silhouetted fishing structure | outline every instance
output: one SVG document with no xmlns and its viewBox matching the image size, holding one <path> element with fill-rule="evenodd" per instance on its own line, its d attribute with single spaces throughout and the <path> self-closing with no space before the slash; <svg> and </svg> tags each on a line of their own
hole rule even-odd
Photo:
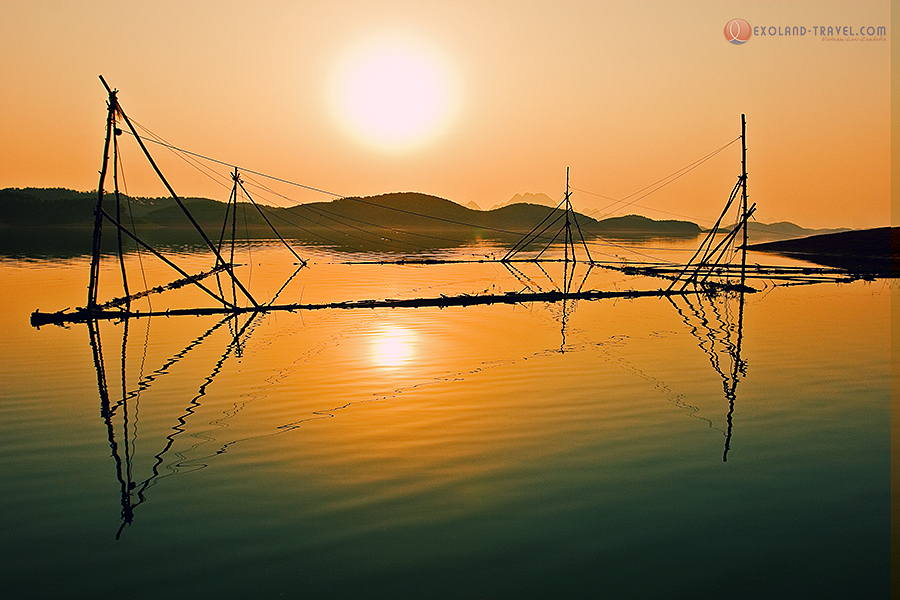
<svg viewBox="0 0 900 600">
<path fill-rule="evenodd" d="M 497 263 L 524 285 L 520 291 L 409 298 L 389 298 L 308 303 L 279 302 L 279 297 L 295 275 L 309 265 L 279 233 L 266 213 L 247 191 L 240 170 L 235 166 L 230 174 L 232 184 L 218 240 L 210 238 L 166 179 L 119 102 L 116 92 L 100 77 L 109 95 L 106 132 L 95 213 L 87 301 L 84 307 L 51 313 L 33 312 L 32 325 L 86 323 L 96 372 L 101 417 L 104 423 L 119 486 L 121 519 L 116 538 L 134 521 L 135 509 L 147 500 L 148 490 L 163 478 L 223 452 L 240 439 L 205 449 L 202 456 L 189 459 L 172 450 L 200 408 L 208 389 L 231 357 L 239 356 L 261 313 L 282 311 L 479 306 L 530 303 L 558 303 L 562 307 L 560 353 L 567 352 L 566 329 L 569 315 L 579 300 L 668 298 L 720 378 L 727 408 L 725 417 L 723 461 L 727 461 L 732 444 L 738 383 L 747 375 L 747 362 L 741 358 L 745 294 L 758 291 L 746 283 L 750 280 L 777 280 L 786 285 L 853 280 L 847 272 L 830 268 L 747 265 L 747 227 L 757 208 L 749 204 L 745 115 L 741 120 L 741 173 L 719 218 L 686 264 L 594 260 L 572 204 L 568 168 L 564 199 L 500 258 L 446 259 L 432 257 L 346 262 L 350 265 L 385 264 L 421 266 L 466 263 Z M 125 224 L 119 182 L 119 148 L 120 124 L 128 128 L 180 211 L 214 257 L 213 265 L 192 275 Z M 171 367 L 227 325 L 230 333 L 225 350 L 215 355 L 200 384 L 193 387 L 150 452 L 152 460 L 140 478 L 135 472 L 136 406 L 141 394 L 169 372 Z M 235 245 L 239 194 L 249 201 L 281 244 L 287 248 L 297 269 L 269 300 L 260 301 L 236 274 Z M 127 379 L 126 356 L 130 318 L 147 318 L 157 316 L 173 317 L 182 315 L 222 317 L 146 376 L 143 372 L 131 386 Z M 179 275 L 173 282 L 134 292 L 126 274 L 124 243 L 127 239 L 159 259 Z M 116 233 L 116 256 L 121 276 L 123 296 L 104 301 L 98 299 L 103 228 L 111 225 Z M 631 276 L 653 277 L 666 281 L 667 286 L 648 290 L 586 290 L 587 280 L 593 269 L 615 270 Z M 214 306 L 133 310 L 134 301 L 191 285 L 216 301 Z M 123 327 L 119 370 L 110 366 L 116 360 L 104 357 L 99 321 L 122 321 Z M 536 265 L 556 289 L 544 289 L 523 272 L 524 265 Z M 104 207 L 105 187 L 112 150 L 114 212 Z M 548 264 L 562 265 L 562 281 L 554 281 L 543 267 Z M 562 244 L 562 258 L 548 256 L 549 249 Z M 726 216 L 736 208 L 737 216 L 732 226 L 725 226 Z M 737 298 L 736 320 L 726 307 Z M 722 312 L 711 300 L 725 299 Z M 576 280 L 576 267 L 585 271 Z"/>
<path fill-rule="evenodd" d="M 566 175 L 566 190 L 563 200 L 498 260 L 412 259 L 360 261 L 349 264 L 394 264 L 423 265 L 480 262 L 498 262 L 515 275 L 515 263 L 563 263 L 565 285 L 556 290 L 508 292 L 501 294 L 471 294 L 403 299 L 379 299 L 314 303 L 281 303 L 258 301 L 235 273 L 234 248 L 236 229 L 237 195 L 242 192 L 278 240 L 290 251 L 299 270 L 308 264 L 279 233 L 265 213 L 246 190 L 237 166 L 230 175 L 233 182 L 218 243 L 210 238 L 166 179 L 118 100 L 117 90 L 111 89 L 101 75 L 108 97 L 106 132 L 95 213 L 87 301 L 84 307 L 48 313 L 34 311 L 30 320 L 34 326 L 161 315 L 232 315 L 257 312 L 333 309 L 442 307 L 615 298 L 666 297 L 695 294 L 750 293 L 757 291 L 746 284 L 749 279 L 762 278 L 792 284 L 853 280 L 852 276 L 838 269 L 747 265 L 747 225 L 757 206 L 748 206 L 747 175 L 746 118 L 741 116 L 742 171 L 721 215 L 688 264 L 598 261 L 592 258 L 571 201 L 568 168 Z M 123 223 L 122 205 L 118 179 L 120 122 L 128 129 L 180 211 L 215 258 L 212 268 L 191 275 Z M 132 294 L 125 268 L 123 241 L 125 237 L 172 268 L 180 277 L 174 281 Z M 659 278 L 670 281 L 667 287 L 650 290 L 609 291 L 584 289 L 587 273 L 576 290 L 571 283 L 578 262 L 588 266 L 619 271 L 626 274 Z M 124 295 L 104 302 L 98 300 L 101 246 L 104 224 L 114 226 Z M 215 306 L 178 308 L 161 311 L 131 309 L 132 301 L 187 286 L 195 286 L 215 301 Z M 105 185 L 112 146 L 115 216 L 104 208 Z M 732 228 L 723 227 L 724 219 L 737 200 L 738 216 Z M 544 256 L 549 248 L 562 241 L 563 258 L 551 258 Z M 525 257 L 524 250 L 549 239 L 535 256 Z M 214 290 L 203 281 L 215 275 L 218 289 Z M 230 247 L 225 248 L 225 238 L 230 227 Z M 230 298 L 223 292 L 230 286 Z M 229 249 L 228 260 L 222 255 Z M 584 253 L 579 259 L 579 245 Z M 733 261 L 739 253 L 740 263 Z"/>
</svg>

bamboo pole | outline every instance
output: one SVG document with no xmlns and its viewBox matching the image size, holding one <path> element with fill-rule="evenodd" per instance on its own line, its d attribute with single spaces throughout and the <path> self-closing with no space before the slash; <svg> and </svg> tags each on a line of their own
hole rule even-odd
<svg viewBox="0 0 900 600">
<path fill-rule="evenodd" d="M 215 299 L 223 304 L 226 308 L 230 307 L 230 311 L 237 307 L 220 297 L 197 281 L 189 274 L 148 244 L 143 241 L 119 223 L 110 215 L 101 209 L 102 214 L 114 225 L 121 231 L 152 253 L 175 270 L 185 278 L 191 278 L 194 284 Z"/>
<path fill-rule="evenodd" d="M 130 120 L 119 105 L 118 112 L 131 131 L 134 137 L 154 170 L 171 195 L 193 226 L 201 236 L 207 245 L 213 252 L 220 263 L 227 264 L 220 254 L 216 247 L 175 192 L 155 162 Z M 259 306 L 258 304 L 249 292 L 237 278 L 234 274 L 232 270 L 228 270 L 229 274 L 234 282 L 250 302 L 255 306 Z M 105 79 L 100 75 L 101 82 L 109 89 Z"/>
<path fill-rule="evenodd" d="M 742 113 L 741 118 L 742 127 L 741 131 L 742 151 L 742 205 L 743 227 L 742 262 L 742 274 L 741 283 L 744 283 L 746 265 L 748 238 L 748 223 L 750 215 L 748 211 L 747 176 L 746 160 L 747 156 L 746 135 L 746 115 Z"/>
<path fill-rule="evenodd" d="M 101 236 L 103 219 L 102 208 L 104 193 L 104 186 L 109 160 L 109 148 L 114 125 L 114 115 L 118 105 L 117 100 L 117 91 L 109 88 L 104 80 L 104 85 L 108 92 L 108 110 L 106 134 L 103 153 L 103 157 L 98 186 L 98 198 L 95 213 L 92 248 L 92 258 L 89 277 L 87 307 L 91 308 L 96 305 L 101 244 Z"/>
<path fill-rule="evenodd" d="M 121 211 L 121 199 L 118 181 L 119 162 L 118 145 L 117 137 L 121 132 L 114 124 L 113 131 L 114 134 L 113 139 L 113 169 L 114 191 L 116 203 L 116 220 L 122 222 Z M 121 230 L 117 230 L 117 249 L 121 274 L 122 278 L 124 295 L 127 299 L 130 295 L 125 265 L 123 246 L 123 240 Z"/>
<path fill-rule="evenodd" d="M 255 201 L 243 185 L 243 183 L 240 179 L 236 167 L 234 175 L 236 182 L 249 200 L 257 210 L 272 231 L 282 243 L 297 259 L 302 266 L 306 266 L 307 262 L 298 255 L 294 250 L 284 239 L 265 214 L 260 206 Z"/>
</svg>

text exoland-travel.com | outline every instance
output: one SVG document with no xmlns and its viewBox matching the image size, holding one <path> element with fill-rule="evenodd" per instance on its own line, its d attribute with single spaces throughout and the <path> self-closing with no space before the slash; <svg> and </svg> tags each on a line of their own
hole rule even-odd
<svg viewBox="0 0 900 600">
<path fill-rule="evenodd" d="M 835 36 L 852 37 L 887 37 L 887 29 L 883 26 L 863 26 L 859 27 L 849 26 L 815 26 L 811 27 L 799 26 L 753 26 L 753 37 L 762 37 L 791 36 L 804 36 L 808 34 L 831 37 Z"/>
</svg>

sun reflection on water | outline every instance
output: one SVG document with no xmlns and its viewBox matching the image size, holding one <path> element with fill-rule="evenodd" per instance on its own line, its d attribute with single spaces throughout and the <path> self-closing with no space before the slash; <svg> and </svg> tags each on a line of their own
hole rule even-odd
<svg viewBox="0 0 900 600">
<path fill-rule="evenodd" d="M 370 355 L 372 363 L 377 366 L 387 368 L 397 368 L 407 365 L 416 357 L 419 344 L 418 334 L 412 330 L 391 324 L 386 324 L 373 333 L 370 348 Z"/>
</svg>

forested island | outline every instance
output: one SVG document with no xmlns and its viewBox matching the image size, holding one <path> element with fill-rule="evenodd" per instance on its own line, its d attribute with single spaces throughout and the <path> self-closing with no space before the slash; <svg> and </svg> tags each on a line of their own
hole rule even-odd
<svg viewBox="0 0 900 600">
<path fill-rule="evenodd" d="M 243 239 L 262 239 L 274 237 L 266 219 L 286 238 L 347 249 L 372 249 L 381 242 L 407 243 L 426 248 L 448 247 L 485 239 L 496 239 L 502 242 L 515 241 L 549 216 L 548 223 L 563 215 L 563 210 L 530 203 L 516 203 L 485 211 L 470 208 L 436 196 L 413 192 L 403 192 L 356 198 L 347 198 L 282 207 L 238 203 L 236 237 Z M 1 250 L 8 252 L 24 246 L 64 244 L 90 247 L 97 193 L 45 188 L 0 189 L 0 227 L 4 232 Z M 167 244 L 196 242 L 196 232 L 179 207 L 171 198 L 121 197 L 121 220 L 151 241 Z M 694 223 L 670 220 L 658 221 L 635 215 L 598 220 L 577 213 L 577 224 L 586 238 L 597 236 L 620 237 L 681 237 L 698 235 L 702 229 Z M 182 198 L 194 218 L 210 236 L 218 238 L 226 216 L 226 203 L 204 198 Z M 104 207 L 109 214 L 116 214 L 115 195 L 105 194 Z"/>
<path fill-rule="evenodd" d="M 281 207 L 239 202 L 234 234 L 241 239 L 272 239 L 271 223 L 284 238 L 346 250 L 370 250 L 408 248 L 433 249 L 458 246 L 490 238 L 503 244 L 515 242 L 541 222 L 550 223 L 563 218 L 563 210 L 529 202 L 511 201 L 490 210 L 479 210 L 473 202 L 465 205 L 419 192 L 397 192 L 365 197 L 355 197 Z M 59 188 L 9 188 L 0 190 L 0 254 L 32 256 L 71 256 L 89 252 L 98 192 Z M 188 245 L 199 243 L 198 235 L 177 204 L 170 197 L 121 197 L 121 220 L 151 244 Z M 576 213 L 577 227 L 587 239 L 686 238 L 699 236 L 705 230 L 695 223 L 681 220 L 654 220 L 637 214 L 598 219 Z M 227 204 L 207 198 L 182 198 L 192 215 L 209 236 L 217 239 L 223 230 Z M 751 239 L 780 240 L 843 230 L 807 230 L 792 223 L 753 223 L 749 224 Z M 117 214 L 114 194 L 104 194 L 104 209 L 111 215 Z M 765 251 L 804 252 L 769 246 L 754 247 Z M 115 235 L 103 238 L 111 251 Z M 817 249 L 804 256 L 808 260 L 822 249 Z M 551 238 L 560 225 L 548 229 Z M 513 200 L 530 198 L 516 195 Z"/>
</svg>

